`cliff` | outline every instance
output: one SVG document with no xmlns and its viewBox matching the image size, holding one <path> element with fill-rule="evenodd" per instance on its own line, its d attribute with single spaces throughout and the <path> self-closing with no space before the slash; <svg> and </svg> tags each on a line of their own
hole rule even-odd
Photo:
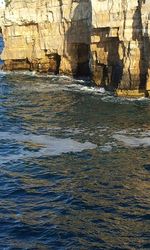
<svg viewBox="0 0 150 250">
<path fill-rule="evenodd" d="M 150 63 L 150 1 L 148 0 L 125 0 L 111 1 L 93 1 L 92 12 L 93 12 L 91 49 L 94 60 L 93 69 L 94 75 L 96 79 L 100 77 L 102 82 L 106 81 L 110 83 L 111 87 L 117 88 L 121 90 L 135 90 L 135 94 L 146 89 L 150 90 L 150 85 L 149 71 Z M 104 75 L 104 68 L 101 66 L 101 74 L 99 68 L 95 65 L 96 58 L 103 64 L 108 65 L 107 69 L 109 77 Z M 105 79 L 109 78 L 109 80 Z"/>
<path fill-rule="evenodd" d="M 5 45 L 2 55 L 4 62 L 4 68 L 7 70 L 25 69 L 34 70 L 41 72 L 48 72 L 68 74 L 76 76 L 91 76 L 97 85 L 103 85 L 110 89 L 120 89 L 120 95 L 122 90 L 134 90 L 135 92 L 150 90 L 150 10 L 150 0 L 58 0 L 12 0 L 5 10 L 2 29 Z"/>
</svg>

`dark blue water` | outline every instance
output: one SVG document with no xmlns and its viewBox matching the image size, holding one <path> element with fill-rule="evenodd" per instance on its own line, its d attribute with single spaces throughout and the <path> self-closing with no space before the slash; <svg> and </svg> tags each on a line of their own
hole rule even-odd
<svg viewBox="0 0 150 250">
<path fill-rule="evenodd" d="M 116 98 L 106 93 L 102 95 L 96 89 L 85 87 L 80 83 L 64 77 L 50 77 L 25 74 L 5 74 L 1 72 L 0 77 L 0 249 L 10 250 L 23 249 L 41 250 L 52 249 L 68 250 L 107 249 L 150 249 L 150 100 L 146 99 L 129 100 Z"/>
<path fill-rule="evenodd" d="M 4 45 L 3 39 L 1 33 L 0 36 L 0 53 L 1 55 Z M 0 58 L 0 66 L 1 64 L 2 66 L 3 62 Z"/>
</svg>

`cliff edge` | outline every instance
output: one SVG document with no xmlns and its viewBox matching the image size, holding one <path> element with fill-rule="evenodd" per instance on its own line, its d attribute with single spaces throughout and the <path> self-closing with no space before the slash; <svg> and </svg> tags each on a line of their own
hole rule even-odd
<svg viewBox="0 0 150 250">
<path fill-rule="evenodd" d="M 117 88 L 119 95 L 133 93 L 133 95 L 150 91 L 150 0 L 66 0 L 12 0 L 5 10 L 2 30 L 5 46 L 1 57 L 4 61 L 4 68 L 7 70 L 16 70 L 21 69 L 36 70 L 40 72 L 45 72 L 69 74 L 76 76 L 91 76 L 97 85 L 100 85 L 113 90 Z"/>
</svg>

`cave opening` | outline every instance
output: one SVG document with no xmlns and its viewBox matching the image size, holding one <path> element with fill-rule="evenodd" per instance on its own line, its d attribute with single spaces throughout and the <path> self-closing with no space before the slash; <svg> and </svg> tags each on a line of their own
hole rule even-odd
<svg viewBox="0 0 150 250">
<path fill-rule="evenodd" d="M 56 75 L 59 74 L 60 69 L 61 57 L 60 55 L 56 53 L 55 56 L 56 66 L 55 73 Z"/>
<path fill-rule="evenodd" d="M 88 44 L 80 43 L 78 44 L 77 45 L 77 67 L 75 76 L 78 77 L 89 77 L 90 75 L 89 59 L 90 57 L 90 46 Z"/>
<path fill-rule="evenodd" d="M 61 56 L 57 53 L 52 53 L 48 55 L 49 61 L 49 65 L 48 72 L 50 73 L 54 73 L 55 75 L 59 74 L 60 70 Z"/>
<path fill-rule="evenodd" d="M 122 58 L 120 58 L 119 49 L 121 42 L 117 36 L 110 36 L 110 28 L 102 28 L 100 29 L 94 30 L 94 35 L 98 37 L 99 37 L 99 42 L 95 43 L 97 50 L 95 53 L 96 61 L 95 74 L 95 78 L 98 84 L 99 85 L 106 88 L 106 89 L 111 90 L 117 89 L 122 80 L 123 72 L 123 67 L 124 67 Z"/>
</svg>

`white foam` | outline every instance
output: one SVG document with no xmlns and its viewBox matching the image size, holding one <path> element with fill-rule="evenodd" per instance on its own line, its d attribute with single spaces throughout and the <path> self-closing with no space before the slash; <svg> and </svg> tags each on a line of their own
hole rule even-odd
<svg viewBox="0 0 150 250">
<path fill-rule="evenodd" d="M 125 146 L 134 148 L 143 147 L 150 147 L 150 136 L 142 137 L 141 136 L 139 137 L 125 135 L 116 133 L 116 134 L 113 135 L 113 138 L 120 142 L 124 144 Z"/>
<path fill-rule="evenodd" d="M 75 92 L 84 93 L 88 95 L 96 96 L 100 96 L 100 99 L 104 102 L 122 104 L 127 104 L 127 105 L 132 103 L 135 104 L 150 103 L 150 98 L 146 98 L 142 97 L 138 98 L 116 97 L 113 93 L 105 90 L 105 88 L 99 87 L 95 87 L 87 86 L 90 82 L 89 80 L 75 79 L 71 77 L 63 75 L 54 75 L 44 74 L 38 73 L 34 71 L 33 72 L 27 71 L 16 71 L 10 72 L 0 71 L 0 78 L 3 78 L 4 75 L 19 76 L 24 75 L 33 77 L 34 81 L 36 79 L 33 83 L 32 85 L 30 81 L 30 83 L 24 79 L 25 83 L 24 84 L 20 84 L 20 80 L 18 76 L 15 80 L 16 84 L 18 82 L 18 86 L 17 84 L 19 91 L 21 89 L 29 91 L 42 92 L 51 92 L 64 91 Z"/>
<path fill-rule="evenodd" d="M 34 78 L 41 78 L 45 79 L 46 78 L 51 80 L 52 81 L 56 81 L 54 80 L 60 81 L 64 80 L 65 82 L 76 83 L 76 84 L 79 83 L 83 84 L 84 83 L 88 81 L 80 79 L 75 79 L 70 76 L 64 75 L 47 74 L 45 73 L 39 73 L 36 71 L 28 71 L 24 70 L 20 71 L 15 70 L 13 71 L 8 71 L 0 70 L 0 77 L 5 75 L 16 76 L 30 76 Z"/>
<path fill-rule="evenodd" d="M 10 143 L 14 141 L 20 143 L 32 143 L 32 144 L 37 146 L 39 152 L 35 152 L 23 149 L 22 148 L 21 153 L 19 149 L 19 154 L 15 155 L 14 154 L 3 157 L 0 158 L 0 161 L 4 163 L 4 162 L 21 159 L 33 157 L 50 156 L 55 156 L 60 155 L 63 153 L 76 152 L 80 152 L 84 150 L 91 149 L 93 149 L 97 147 L 97 145 L 92 143 L 88 142 L 81 143 L 70 138 L 57 138 L 52 136 L 44 135 L 40 135 L 28 134 L 30 135 L 12 133 L 8 132 L 0 132 L 0 140 L 9 140 L 9 144 Z"/>
<path fill-rule="evenodd" d="M 143 97 L 135 98 L 122 97 L 118 97 L 114 95 L 107 94 L 107 95 L 102 96 L 101 100 L 104 102 L 110 103 L 114 103 L 119 104 L 128 105 L 132 103 L 134 104 L 143 103 L 150 103 L 150 98 Z"/>
<path fill-rule="evenodd" d="M 146 137 L 144 136 L 149 136 L 150 138 L 150 131 L 146 131 L 139 133 L 142 135 L 140 136 Z"/>
<path fill-rule="evenodd" d="M 110 145 L 103 145 L 105 146 L 101 146 L 100 149 L 101 151 L 107 153 L 112 151 L 113 147 Z"/>
<path fill-rule="evenodd" d="M 111 151 L 117 147 L 117 144 L 114 142 L 108 142 L 106 143 L 102 146 L 98 147 L 100 148 L 100 151 L 107 153 L 111 152 Z"/>
<path fill-rule="evenodd" d="M 104 88 L 100 87 L 93 87 L 85 86 L 81 84 L 77 83 L 73 83 L 75 84 L 65 85 L 65 88 L 66 86 L 65 90 L 74 92 L 78 92 L 83 93 L 95 95 L 103 95 L 107 93 Z"/>
<path fill-rule="evenodd" d="M 104 88 L 100 87 L 99 88 L 97 87 L 92 87 L 84 86 L 80 85 L 80 91 L 88 92 L 92 93 L 90 92 L 95 93 L 104 94 L 106 92 Z"/>
</svg>

